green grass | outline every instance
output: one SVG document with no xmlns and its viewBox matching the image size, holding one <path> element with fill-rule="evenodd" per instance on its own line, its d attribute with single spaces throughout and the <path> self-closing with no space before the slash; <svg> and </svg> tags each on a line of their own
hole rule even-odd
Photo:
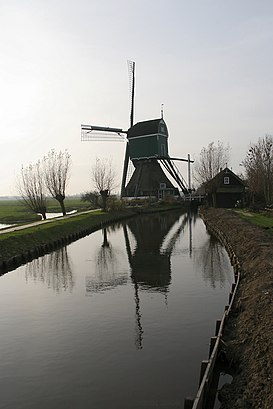
<svg viewBox="0 0 273 409">
<path fill-rule="evenodd" d="M 118 220 L 129 216 L 133 214 L 132 212 L 126 211 L 111 213 L 106 213 L 99 210 L 85 214 L 81 214 L 68 218 L 60 219 L 49 222 L 41 222 L 38 226 L 29 227 L 25 229 L 12 232 L 8 232 L 0 234 L 0 261 L 4 261 L 18 255 L 24 254 L 40 246 L 51 243 L 55 241 L 66 237 L 72 234 L 79 233 L 86 229 L 92 230 L 99 227 L 103 224 L 110 222 L 114 220 Z"/>
<path fill-rule="evenodd" d="M 266 229 L 271 229 L 272 233 L 273 231 L 273 215 L 269 213 L 256 213 L 248 211 L 240 210 L 236 210 L 236 213 L 242 218 L 253 224 Z"/>
<path fill-rule="evenodd" d="M 11 199 L 9 200 L 0 200 L 0 223 L 5 223 L 9 224 L 14 223 L 23 223 L 38 220 L 40 220 L 40 216 L 32 212 L 27 208 L 25 207 L 23 203 L 16 199 Z M 81 198 L 69 197 L 65 199 L 65 206 L 67 212 L 74 210 L 86 210 L 90 208 L 89 203 L 80 201 Z M 48 199 L 48 207 L 47 212 L 61 212 L 59 204 L 56 200 L 52 199 Z"/>
<path fill-rule="evenodd" d="M 12 223 L 28 221 L 39 220 L 39 216 L 38 216 L 31 212 L 27 209 L 18 201 L 14 199 L 12 200 L 0 200 L 0 223 Z"/>
<path fill-rule="evenodd" d="M 81 201 L 80 198 L 73 197 L 69 197 L 64 200 L 66 211 L 69 212 L 73 210 L 78 210 L 78 211 L 90 209 L 90 203 Z M 52 199 L 48 199 L 48 212 L 61 212 L 60 206 L 58 202 L 56 200 Z"/>
<path fill-rule="evenodd" d="M 19 223 L 25 223 L 34 221 L 41 220 L 41 217 L 36 214 L 32 212 L 20 201 L 16 199 L 11 199 L 9 200 L 0 200 L 0 223 L 6 224 Z M 79 197 L 67 197 L 65 200 L 65 206 L 67 213 L 73 210 L 82 211 L 90 209 L 90 203 L 81 201 Z M 144 204 L 143 209 L 140 207 L 138 212 L 145 212 L 145 213 L 157 211 L 162 211 L 171 210 L 181 206 L 180 204 L 156 203 L 148 206 Z M 47 204 L 47 213 L 61 213 L 60 205 L 56 200 L 52 199 L 48 199 Z"/>
</svg>

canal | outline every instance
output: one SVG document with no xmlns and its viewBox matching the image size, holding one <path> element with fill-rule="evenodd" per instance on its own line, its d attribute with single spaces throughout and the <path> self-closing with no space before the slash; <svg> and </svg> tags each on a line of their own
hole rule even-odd
<svg viewBox="0 0 273 409">
<path fill-rule="evenodd" d="M 0 230 L 3 229 L 13 226 L 10 224 L 6 224 L 0 223 Z"/>
<path fill-rule="evenodd" d="M 214 335 L 215 321 L 222 317 L 233 278 L 233 271 L 226 251 L 215 239 L 208 234 L 202 220 L 195 214 L 183 214 L 174 212 L 135 217 L 92 234 L 16 269 L 0 277 L 0 392 L 2 409 L 91 409 L 122 409 L 183 408 L 184 397 L 196 394 L 201 360 L 207 359 L 210 337 Z"/>
</svg>

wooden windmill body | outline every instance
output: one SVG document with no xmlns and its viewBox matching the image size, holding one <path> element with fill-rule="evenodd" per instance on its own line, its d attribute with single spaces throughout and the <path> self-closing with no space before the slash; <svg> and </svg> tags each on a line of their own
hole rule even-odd
<svg viewBox="0 0 273 409">
<path fill-rule="evenodd" d="M 133 198 L 140 197 L 154 197 L 158 199 L 163 199 L 167 196 L 180 196 L 179 189 L 185 194 L 189 193 L 189 189 L 174 162 L 176 160 L 185 161 L 190 164 L 190 159 L 170 158 L 168 150 L 168 131 L 167 126 L 163 118 L 163 113 L 161 110 L 161 118 L 143 121 L 134 124 L 134 98 L 135 76 L 135 62 L 129 62 L 130 87 L 131 95 L 131 105 L 130 126 L 128 130 L 122 130 L 122 128 L 116 128 L 86 125 L 81 125 L 82 137 L 82 141 L 103 140 L 107 139 L 114 140 L 126 139 L 126 146 L 121 187 L 121 197 Z M 128 174 L 128 167 L 130 161 L 134 168 L 133 173 L 129 179 Z M 163 167 L 177 184 L 176 188 L 163 170 Z"/>
</svg>

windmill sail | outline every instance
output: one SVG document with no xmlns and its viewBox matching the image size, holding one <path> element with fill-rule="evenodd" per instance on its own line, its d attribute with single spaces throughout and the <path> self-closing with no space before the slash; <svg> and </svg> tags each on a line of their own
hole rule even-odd
<svg viewBox="0 0 273 409">
<path fill-rule="evenodd" d="M 134 104 L 135 86 L 135 62 L 131 61 L 128 61 L 129 80 L 129 92 L 131 105 L 130 106 L 130 128 L 133 126 L 134 122 Z"/>
<path fill-rule="evenodd" d="M 126 131 L 124 131 L 120 128 L 116 128 L 99 126 L 89 125 L 81 125 L 81 141 L 101 141 L 105 140 L 124 141 L 124 136 L 122 135 L 126 133 Z"/>
<path fill-rule="evenodd" d="M 125 153 L 121 186 L 121 197 L 154 196 L 159 199 L 168 196 L 175 196 L 179 195 L 179 191 L 168 178 L 162 168 L 166 170 L 185 195 L 188 193 L 188 188 L 182 176 L 174 163 L 174 160 L 180 160 L 190 162 L 184 159 L 174 158 L 170 157 L 168 151 L 168 132 L 166 124 L 163 118 L 163 107 L 161 110 L 161 118 L 144 121 L 134 124 L 135 72 L 135 62 L 128 60 L 129 84 L 130 110 L 130 122 L 129 129 L 126 131 L 121 128 L 87 125 L 81 125 L 81 141 L 126 141 Z M 135 169 L 129 181 L 128 168 L 131 161 Z"/>
</svg>

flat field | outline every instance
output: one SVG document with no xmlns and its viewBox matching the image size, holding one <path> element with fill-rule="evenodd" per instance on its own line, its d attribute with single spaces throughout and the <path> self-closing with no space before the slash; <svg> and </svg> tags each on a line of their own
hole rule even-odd
<svg viewBox="0 0 273 409">
<path fill-rule="evenodd" d="M 265 229 L 270 229 L 273 233 L 273 212 L 271 211 L 260 212 L 260 213 L 246 211 L 244 210 L 236 210 L 236 212 L 242 219 L 246 220 L 252 224 L 257 225 L 255 226 L 261 227 Z"/>
<path fill-rule="evenodd" d="M 17 199 L 13 199 L 6 199 L 0 200 L 0 223 L 12 224 L 13 223 L 22 223 L 39 220 L 42 218 L 31 211 L 21 202 Z M 90 204 L 86 202 L 82 202 L 79 197 L 67 197 L 64 202 L 67 212 L 74 210 L 85 210 L 90 209 Z M 48 205 L 47 212 L 52 212 L 57 213 L 61 212 L 59 204 L 56 200 L 52 199 L 48 199 Z"/>
</svg>

